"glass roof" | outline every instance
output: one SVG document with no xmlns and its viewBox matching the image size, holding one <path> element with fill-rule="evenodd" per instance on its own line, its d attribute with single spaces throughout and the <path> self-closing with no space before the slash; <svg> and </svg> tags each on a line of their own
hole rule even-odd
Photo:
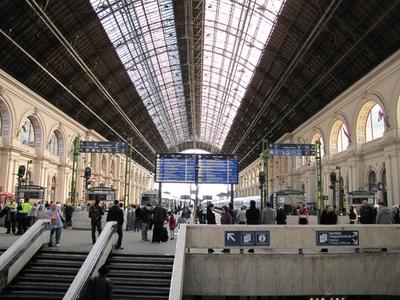
<svg viewBox="0 0 400 300">
<path fill-rule="evenodd" d="M 125 1 L 121 0 L 91 0 L 91 3 L 116 50 L 130 77 L 168 148 L 191 139 L 189 131 L 176 33 L 172 0 Z M 196 136 L 197 140 L 214 145 L 218 148 L 222 147 L 263 50 L 284 0 L 205 0 L 205 9 L 202 77 L 201 102 L 201 111 L 197 112 L 201 120 L 200 136 Z"/>
<path fill-rule="evenodd" d="M 249 83 L 252 77 L 275 21 L 284 0 L 253 0 L 247 1 L 239 0 L 235 1 L 229 0 L 206 0 L 204 39 L 203 80 L 201 121 L 201 135 L 200 140 L 209 142 L 221 148 L 225 140 Z"/>
<path fill-rule="evenodd" d="M 114 0 L 91 0 L 92 5 L 136 88 L 156 126 L 168 147 L 189 140 L 189 130 L 187 124 L 187 119 L 182 79 L 175 27 L 172 0 L 166 0 L 126 1 Z"/>
</svg>

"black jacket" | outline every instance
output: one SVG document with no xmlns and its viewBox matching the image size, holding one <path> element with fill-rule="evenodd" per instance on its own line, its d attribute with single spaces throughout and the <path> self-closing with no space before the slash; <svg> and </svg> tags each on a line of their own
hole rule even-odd
<svg viewBox="0 0 400 300">
<path fill-rule="evenodd" d="M 369 206 L 366 207 L 362 206 L 361 205 L 360 212 L 360 223 L 365 224 L 372 224 L 374 223 L 373 210 L 374 209 Z"/>
<path fill-rule="evenodd" d="M 149 223 L 150 219 L 151 212 L 149 211 L 147 207 L 142 207 L 141 210 L 141 219 L 143 223 Z"/>
<path fill-rule="evenodd" d="M 107 217 L 107 222 L 110 221 L 116 221 L 118 222 L 118 226 L 122 226 L 122 225 L 124 222 L 124 215 L 123 211 L 119 206 L 115 205 L 109 209 Z"/>
<path fill-rule="evenodd" d="M 211 209 L 207 208 L 207 215 L 206 213 L 207 224 L 216 224 L 215 215 L 212 211 Z"/>
<path fill-rule="evenodd" d="M 250 207 L 250 208 L 246 210 L 246 218 L 247 224 L 251 225 L 255 225 L 260 224 L 260 211 L 258 208 L 254 207 Z"/>
<path fill-rule="evenodd" d="M 167 210 L 160 206 L 156 206 L 153 212 L 153 223 L 163 224 L 164 221 L 167 220 Z"/>
<path fill-rule="evenodd" d="M 137 207 L 135 211 L 135 216 L 138 220 L 142 220 L 142 209 L 144 208 L 141 208 Z"/>
</svg>

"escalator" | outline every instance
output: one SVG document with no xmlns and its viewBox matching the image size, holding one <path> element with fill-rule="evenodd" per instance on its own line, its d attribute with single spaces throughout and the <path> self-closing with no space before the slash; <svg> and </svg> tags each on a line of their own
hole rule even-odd
<svg viewBox="0 0 400 300">
<path fill-rule="evenodd" d="M 152 299 L 168 299 L 169 295 L 171 277 L 174 259 L 174 255 L 150 255 L 128 254 L 112 254 L 108 261 L 109 272 L 108 277 L 112 280 L 114 299 L 120 300 L 127 299 L 141 299 L 145 300 Z"/>
<path fill-rule="evenodd" d="M 84 261 L 88 253 L 78 252 L 72 252 L 43 250 L 39 250 L 13 280 L 3 291 L 0 295 L 0 299 L 62 299 L 80 268 Z"/>
</svg>

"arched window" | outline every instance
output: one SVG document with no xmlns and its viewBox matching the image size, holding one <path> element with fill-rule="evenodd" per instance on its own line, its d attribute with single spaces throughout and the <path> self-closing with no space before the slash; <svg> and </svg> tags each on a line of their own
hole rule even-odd
<svg viewBox="0 0 400 300">
<path fill-rule="evenodd" d="M 345 151 L 348 147 L 350 140 L 350 134 L 345 124 L 342 120 L 336 120 L 332 127 L 330 138 L 330 152 L 333 154 Z"/>
<path fill-rule="evenodd" d="M 368 176 L 368 185 L 369 191 L 370 191 L 375 188 L 376 188 L 377 184 L 376 185 L 377 181 L 377 177 L 375 171 L 371 170 Z"/>
<path fill-rule="evenodd" d="M 23 122 L 20 131 L 20 142 L 25 145 L 32 147 L 35 147 L 35 136 L 34 127 L 32 121 L 28 118 L 26 118 Z"/>
<path fill-rule="evenodd" d="M 349 142 L 348 139 L 348 131 L 344 123 L 343 122 L 338 132 L 337 145 L 337 152 L 342 152 L 346 150 L 347 150 Z"/>
<path fill-rule="evenodd" d="M 50 136 L 49 142 L 48 143 L 49 147 L 49 151 L 52 155 L 59 156 L 59 140 L 55 132 L 53 131 Z"/>
<path fill-rule="evenodd" d="M 381 137 L 383 136 L 385 129 L 384 120 L 384 116 L 381 108 L 379 104 L 375 104 L 370 111 L 367 117 L 365 131 L 365 138 L 366 142 L 368 142 Z"/>
</svg>

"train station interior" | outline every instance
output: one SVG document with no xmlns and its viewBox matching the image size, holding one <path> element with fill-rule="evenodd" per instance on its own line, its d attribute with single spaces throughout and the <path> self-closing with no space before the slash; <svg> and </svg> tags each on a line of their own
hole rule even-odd
<svg viewBox="0 0 400 300">
<path fill-rule="evenodd" d="M 1 0 L 0 9 L 0 299 L 93 299 L 89 286 L 106 268 L 113 285 L 113 299 L 214 299 L 389 300 L 400 299 L 400 241 L 399 237 L 400 170 L 400 0 L 29 0 Z M 149 230 L 150 243 L 134 223 L 138 206 L 157 206 L 161 204 L 178 219 L 186 219 L 164 243 L 154 242 L 154 234 Z M 96 200 L 104 204 L 105 215 L 97 220 L 103 229 L 95 240 L 90 239 L 94 224 L 88 213 Z M 258 223 L 239 222 L 232 214 L 250 207 L 253 200 L 260 217 Z M 275 212 L 282 208 L 286 223 L 265 223 L 261 217 L 270 205 Z M 62 225 L 58 232 L 49 213 L 56 202 L 62 215 L 70 208 L 74 215 L 67 221 L 55 213 Z M 123 225 L 108 214 L 118 201 L 124 214 Z M 23 202 L 38 205 L 34 221 L 21 221 L 29 212 Z M 374 222 L 362 222 L 364 208 L 375 209 Z M 331 209 L 336 216 L 335 223 L 323 223 L 322 214 Z M 58 234 L 63 226 L 61 242 L 49 243 L 49 235 Z M 231 204 L 232 224 L 225 223 L 225 208 Z M 307 225 L 301 225 L 302 206 L 307 207 Z M 388 223 L 377 221 L 383 212 L 391 214 Z M 206 222 L 206 214 L 216 215 L 213 223 Z M 180 183 L 175 190 L 168 190 L 168 183 Z M 123 228 L 122 247 L 119 237 Z M 354 207 L 356 218 L 350 216 Z M 226 170 L 211 170 L 223 166 Z M 210 173 L 203 172 L 210 165 Z"/>
</svg>

